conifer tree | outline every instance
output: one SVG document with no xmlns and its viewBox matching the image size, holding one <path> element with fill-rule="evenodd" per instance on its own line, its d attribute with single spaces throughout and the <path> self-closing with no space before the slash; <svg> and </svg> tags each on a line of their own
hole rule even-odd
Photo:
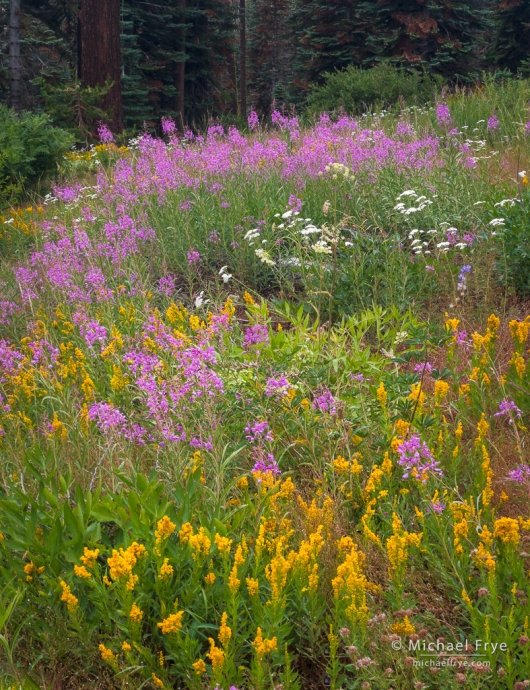
<svg viewBox="0 0 530 690">
<path fill-rule="evenodd" d="M 530 58 L 530 0 L 502 0 L 497 7 L 496 18 L 496 33 L 495 42 L 492 52 L 492 56 L 495 63 L 500 69 L 507 69 L 514 73 L 524 67 L 528 70 L 530 66 L 528 62 Z"/>
</svg>

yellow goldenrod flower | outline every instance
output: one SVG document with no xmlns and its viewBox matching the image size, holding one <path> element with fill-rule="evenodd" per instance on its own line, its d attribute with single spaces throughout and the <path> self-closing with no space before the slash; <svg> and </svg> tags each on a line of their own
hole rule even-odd
<svg viewBox="0 0 530 690">
<path fill-rule="evenodd" d="M 220 534 L 216 534 L 214 541 L 218 549 L 221 554 L 228 554 L 230 551 L 232 543 L 232 540 L 226 537 L 221 536 Z"/>
<path fill-rule="evenodd" d="M 277 638 L 275 637 L 268 639 L 263 638 L 262 631 L 260 627 L 258 627 L 256 637 L 252 644 L 253 644 L 255 650 L 257 655 L 260 660 L 267 654 L 273 651 L 277 650 Z"/>
<path fill-rule="evenodd" d="M 519 525 L 518 521 L 515 519 L 507 517 L 503 517 L 496 520 L 494 524 L 494 532 L 493 534 L 495 538 L 499 538 L 503 543 L 508 544 L 517 545 L 520 540 Z"/>
<path fill-rule="evenodd" d="M 333 468 L 336 473 L 340 475 L 348 471 L 350 466 L 347 460 L 343 456 L 338 456 L 333 462 Z"/>
<path fill-rule="evenodd" d="M 178 613 L 172 614 L 162 621 L 157 624 L 163 634 L 167 634 L 176 633 L 182 628 L 182 619 L 185 611 L 179 611 Z"/>
<path fill-rule="evenodd" d="M 392 472 L 392 462 L 389 456 L 388 452 L 386 452 L 383 461 L 381 465 L 381 468 L 386 475 L 390 476 Z"/>
<path fill-rule="evenodd" d="M 129 614 L 129 617 L 133 623 L 140 623 L 142 619 L 143 615 L 143 611 L 138 607 L 136 603 L 133 603 Z"/>
<path fill-rule="evenodd" d="M 246 578 L 246 583 L 248 592 L 251 597 L 255 596 L 258 593 L 259 589 L 259 581 L 256 579 L 250 578 Z"/>
<path fill-rule="evenodd" d="M 404 616 L 403 620 L 395 623 L 391 626 L 391 630 L 394 634 L 403 635 L 411 635 L 415 634 L 415 629 L 409 620 L 408 616 Z"/>
<path fill-rule="evenodd" d="M 204 578 L 207 585 L 213 585 L 216 579 L 216 577 L 215 573 L 211 572 L 209 572 Z"/>
<path fill-rule="evenodd" d="M 481 413 L 481 418 L 478 423 L 477 426 L 478 435 L 475 441 L 476 444 L 480 444 L 485 437 L 489 429 L 489 425 L 485 418 L 485 413 Z"/>
<path fill-rule="evenodd" d="M 409 422 L 406 421 L 399 418 L 396 422 L 395 426 L 396 430 L 398 436 L 404 437 L 408 433 L 410 426 Z"/>
<path fill-rule="evenodd" d="M 249 291 L 245 291 L 245 293 L 243 295 L 243 299 L 247 305 L 248 306 L 254 306 L 255 304 L 255 302 L 251 295 L 247 292 Z"/>
<path fill-rule="evenodd" d="M 61 597 L 61 601 L 65 602 L 69 611 L 73 613 L 76 609 L 78 604 L 78 600 L 72 593 L 70 588 L 66 582 L 62 581 L 61 580 L 60 585 L 63 591 Z"/>
<path fill-rule="evenodd" d="M 132 649 L 131 645 L 127 642 L 125 640 L 122 644 L 121 648 L 124 653 L 128 653 L 133 650 Z"/>
<path fill-rule="evenodd" d="M 101 643 L 99 646 L 99 650 L 102 658 L 107 663 L 111 664 L 115 662 L 117 657 L 111 650 Z"/>
<path fill-rule="evenodd" d="M 156 676 L 154 672 L 152 674 L 152 681 L 154 685 L 158 688 L 163 688 L 164 686 L 164 684 L 162 680 Z"/>
<path fill-rule="evenodd" d="M 232 634 L 232 630 L 227 624 L 228 615 L 225 611 L 222 615 L 221 623 L 218 636 L 219 641 L 222 646 L 225 647 L 227 646 L 231 638 Z"/>
<path fill-rule="evenodd" d="M 200 676 L 201 675 L 205 674 L 207 669 L 205 662 L 201 659 L 199 659 L 199 660 L 193 663 L 192 666 L 196 674 Z"/>
<path fill-rule="evenodd" d="M 190 538 L 193 534 L 193 526 L 188 522 L 183 524 L 179 532 L 179 536 L 181 543 L 188 543 Z"/>
<path fill-rule="evenodd" d="M 201 527 L 198 533 L 190 536 L 188 540 L 193 552 L 193 558 L 195 559 L 207 556 L 210 550 L 211 545 L 211 541 L 205 532 L 205 528 Z"/>
<path fill-rule="evenodd" d="M 80 559 L 83 564 L 88 568 L 92 568 L 97 560 L 99 553 L 99 549 L 91 550 L 86 547 L 85 546 L 83 555 Z"/>
<path fill-rule="evenodd" d="M 450 387 L 446 381 L 442 380 L 437 380 L 434 385 L 434 389 L 435 399 L 438 404 L 442 399 L 446 397 L 449 391 Z"/>
<path fill-rule="evenodd" d="M 214 672 L 219 671 L 223 668 L 225 657 L 224 652 L 220 648 L 216 647 L 215 642 L 212 638 L 209 638 L 210 647 L 210 651 L 206 655 L 211 661 Z"/>
<path fill-rule="evenodd" d="M 385 389 L 384 383 L 381 381 L 379 386 L 376 392 L 377 399 L 379 403 L 382 408 L 385 408 L 387 401 L 387 393 Z"/>
<path fill-rule="evenodd" d="M 141 556 L 142 557 L 148 554 L 144 546 L 135 542 L 126 549 L 112 550 L 112 556 L 108 558 L 107 563 L 110 570 L 110 575 L 113 580 L 119 580 L 120 578 L 129 577 L 129 581 L 131 581 L 132 570 Z"/>
<path fill-rule="evenodd" d="M 159 578 L 163 580 L 170 579 L 172 576 L 174 571 L 173 567 L 169 563 L 169 559 L 165 557 L 163 564 L 160 569 L 159 574 Z"/>
<path fill-rule="evenodd" d="M 523 378 L 526 370 L 526 364 L 524 358 L 518 353 L 514 353 L 509 363 L 509 364 L 513 364 L 517 374 L 519 378 Z"/>
<path fill-rule="evenodd" d="M 174 524 L 167 515 L 157 522 L 157 530 L 155 531 L 155 535 L 156 543 L 158 544 L 172 535 L 176 528 L 175 522 Z"/>
<path fill-rule="evenodd" d="M 90 579 L 92 576 L 85 566 L 82 566 L 74 565 L 74 572 L 76 576 L 85 579 Z"/>
</svg>

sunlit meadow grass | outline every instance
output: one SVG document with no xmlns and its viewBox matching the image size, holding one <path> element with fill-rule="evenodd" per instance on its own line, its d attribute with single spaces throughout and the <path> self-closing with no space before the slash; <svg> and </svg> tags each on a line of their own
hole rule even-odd
<svg viewBox="0 0 530 690">
<path fill-rule="evenodd" d="M 0 425 L 2 488 L 0 499 L 0 638 L 5 687 L 142 687 L 238 690 L 307 689 L 525 688 L 530 678 L 528 551 L 530 524 L 528 511 L 529 319 L 523 305 L 525 257 L 509 240 L 526 222 L 528 141 L 525 81 L 504 88 L 457 94 L 430 108 L 375 114 L 359 120 L 323 117 L 310 128 L 278 114 L 275 129 L 254 126 L 249 135 L 213 128 L 204 136 L 178 136 L 171 122 L 164 122 L 165 141 L 146 136 L 119 150 L 103 129 L 104 144 L 88 154 L 72 154 L 64 164 L 69 175 L 48 198 L 7 214 L 1 227 L 0 372 Z"/>
</svg>

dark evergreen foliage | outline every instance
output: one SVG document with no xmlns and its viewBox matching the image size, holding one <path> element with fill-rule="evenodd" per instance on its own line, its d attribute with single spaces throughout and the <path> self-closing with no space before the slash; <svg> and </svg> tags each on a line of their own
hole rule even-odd
<svg viewBox="0 0 530 690">
<path fill-rule="evenodd" d="M 268 115 L 272 107 L 304 106 L 312 85 L 323 83 L 324 75 L 350 66 L 365 69 L 383 63 L 440 76 L 455 84 L 474 80 L 483 69 L 521 71 L 530 69 L 530 0 L 273 0 L 246 0 L 247 92 L 249 106 Z M 158 126 L 162 116 L 173 116 L 180 124 L 203 124 L 212 117 L 235 117 L 240 108 L 241 91 L 240 28 L 240 0 L 121 0 L 121 85 L 126 128 L 131 131 Z M 82 112 L 97 106 L 94 95 L 79 91 L 78 0 L 22 0 L 21 46 L 23 81 L 22 106 L 27 109 L 42 109 L 56 115 L 64 101 L 63 126 L 80 126 Z M 4 49 L 0 56 L 0 101 L 8 100 L 7 39 L 7 0 L 0 0 L 0 36 Z M 67 111 L 77 111 L 73 120 Z"/>
</svg>

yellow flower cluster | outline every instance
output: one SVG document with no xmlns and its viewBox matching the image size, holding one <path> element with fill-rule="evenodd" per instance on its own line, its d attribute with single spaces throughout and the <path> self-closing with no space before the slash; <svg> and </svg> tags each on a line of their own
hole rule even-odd
<svg viewBox="0 0 530 690">
<path fill-rule="evenodd" d="M 494 531 L 493 536 L 499 539 L 506 544 L 510 544 L 514 546 L 518 544 L 520 540 L 519 525 L 518 521 L 515 518 L 503 517 L 496 520 L 494 524 Z"/>
<path fill-rule="evenodd" d="M 178 613 L 172 614 L 162 621 L 157 624 L 163 634 L 168 634 L 177 633 L 182 627 L 182 619 L 185 611 L 179 611 Z"/>
<path fill-rule="evenodd" d="M 69 611 L 74 612 L 78 605 L 78 598 L 73 595 L 69 586 L 65 581 L 61 581 L 60 583 L 62 590 L 61 601 L 65 602 Z"/>
<path fill-rule="evenodd" d="M 126 549 L 120 548 L 119 551 L 113 549 L 112 554 L 107 561 L 111 578 L 115 581 L 128 577 L 127 589 L 132 591 L 135 585 L 138 580 L 138 576 L 133 574 L 132 571 L 139 559 L 147 555 L 146 549 L 144 545 L 134 542 Z"/>
<path fill-rule="evenodd" d="M 232 632 L 231 628 L 227 624 L 228 616 L 225 611 L 222 615 L 221 624 L 220 626 L 218 638 L 221 645 L 226 648 L 232 636 Z"/>
<path fill-rule="evenodd" d="M 350 538 L 347 543 L 348 550 L 345 555 L 344 562 L 338 565 L 336 577 L 332 581 L 332 585 L 335 599 L 343 601 L 347 604 L 345 613 L 353 625 L 366 625 L 369 617 L 369 611 L 366 601 L 366 592 L 376 592 L 378 588 L 365 577 L 364 571 L 365 556 L 353 542 Z M 347 545 L 341 540 L 338 544 L 340 548 Z"/>
<path fill-rule="evenodd" d="M 277 638 L 275 637 L 269 639 L 263 638 L 262 631 L 258 626 L 255 640 L 252 643 L 257 655 L 260 660 L 267 654 L 271 653 L 273 651 L 277 650 Z"/>
<path fill-rule="evenodd" d="M 210 650 L 206 656 L 210 659 L 214 672 L 219 671 L 223 668 L 225 660 L 225 655 L 222 649 L 216 647 L 215 642 L 213 638 L 209 638 Z"/>
<path fill-rule="evenodd" d="M 155 532 L 155 536 L 156 544 L 158 544 L 172 535 L 176 528 L 175 522 L 174 524 L 167 515 L 157 522 L 157 529 Z"/>
<path fill-rule="evenodd" d="M 392 536 L 387 539 L 386 546 L 387 554 L 391 568 L 394 573 L 402 573 L 407 563 L 410 547 L 420 548 L 423 533 L 411 533 L 404 530 L 401 521 L 396 513 L 393 513 L 393 517 L 392 524 L 393 532 Z"/>
</svg>

